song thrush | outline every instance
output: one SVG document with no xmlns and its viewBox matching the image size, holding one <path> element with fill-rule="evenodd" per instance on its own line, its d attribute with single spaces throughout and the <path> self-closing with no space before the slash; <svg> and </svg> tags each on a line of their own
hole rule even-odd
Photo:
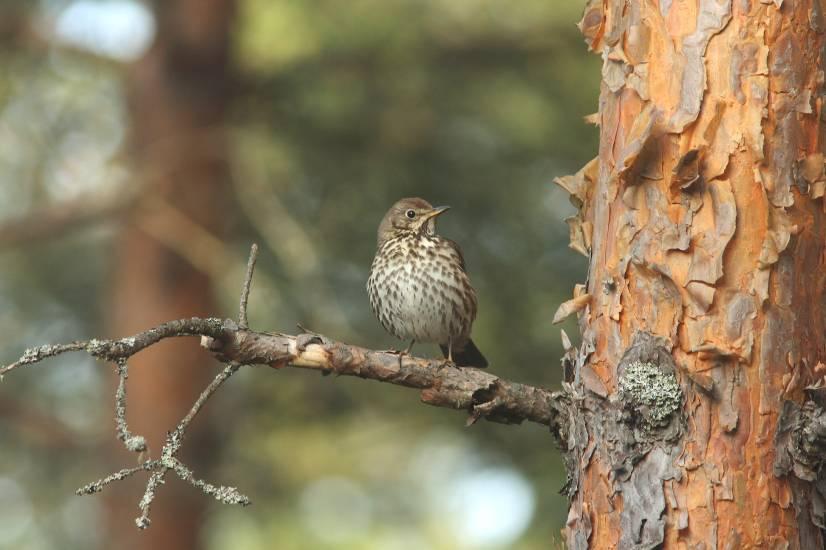
<svg viewBox="0 0 826 550">
<path fill-rule="evenodd" d="M 471 328 L 477 312 L 477 297 L 466 272 L 463 256 L 457 244 L 434 233 L 436 217 L 447 211 L 449 207 L 434 207 L 422 198 L 405 198 L 393 205 L 383 218 L 378 230 L 377 251 L 373 261 L 367 287 L 372 310 L 385 329 L 398 338 L 412 341 L 404 353 L 408 353 L 415 342 L 438 343 L 448 361 L 460 366 L 487 367 L 487 361 L 470 338 Z"/>
</svg>

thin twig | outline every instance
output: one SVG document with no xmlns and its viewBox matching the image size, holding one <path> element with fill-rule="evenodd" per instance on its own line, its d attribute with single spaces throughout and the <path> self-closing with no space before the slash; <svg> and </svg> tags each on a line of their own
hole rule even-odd
<svg viewBox="0 0 826 550">
<path fill-rule="evenodd" d="M 207 335 L 214 338 L 222 338 L 225 330 L 223 325 L 224 321 L 216 318 L 191 318 L 167 322 L 130 337 L 113 340 L 92 339 L 87 341 L 76 341 L 68 344 L 52 345 L 45 345 L 25 350 L 22 356 L 15 362 L 9 365 L 0 367 L 0 377 L 20 367 L 40 362 L 48 358 L 68 352 L 85 351 L 96 358 L 117 363 L 120 359 L 127 358 L 163 339 L 174 337 Z"/>
<path fill-rule="evenodd" d="M 168 434 L 160 459 L 147 461 L 139 466 L 121 470 L 78 489 L 76 493 L 80 495 L 87 495 L 99 492 L 110 483 L 125 479 L 141 471 L 148 471 L 152 472 L 147 482 L 144 494 L 138 505 L 142 515 L 135 519 L 136 526 L 143 530 L 151 525 L 150 513 L 151 506 L 157 495 L 158 488 L 165 483 L 165 477 L 171 469 L 179 478 L 198 488 L 203 492 L 226 504 L 238 504 L 244 506 L 250 505 L 250 498 L 239 492 L 235 487 L 217 486 L 195 477 L 192 471 L 183 464 L 176 456 L 182 445 L 186 429 L 205 403 L 232 374 L 241 366 L 234 363 L 229 365 L 219 373 L 201 394 L 188 413 L 177 426 L 176 430 Z"/>
<path fill-rule="evenodd" d="M 239 319 L 238 323 L 240 328 L 244 330 L 248 329 L 247 306 L 251 285 L 254 270 L 257 259 L 258 249 L 258 245 L 253 243 L 251 247 L 250 254 L 248 261 L 245 277 L 242 288 L 239 309 Z"/>
<path fill-rule="evenodd" d="M 195 478 L 191 470 L 181 463 L 176 460 L 174 470 L 179 478 L 189 483 L 203 492 L 226 504 L 238 504 L 243 506 L 247 506 L 251 503 L 250 499 L 245 495 L 239 492 L 236 487 L 220 486 L 216 486 L 200 479 Z"/>
<path fill-rule="evenodd" d="M 153 471 L 157 466 L 159 461 L 147 461 L 136 467 L 123 469 L 108 476 L 86 485 L 76 490 L 76 494 L 80 496 L 94 494 L 102 491 L 104 487 L 113 482 L 123 480 L 141 471 Z"/>
<path fill-rule="evenodd" d="M 119 378 L 119 383 L 116 391 L 115 416 L 117 432 L 117 436 L 124 444 L 128 451 L 141 453 L 147 450 L 146 439 L 142 436 L 132 434 L 129 429 L 126 419 L 126 381 L 128 377 L 128 366 L 125 358 L 118 361 L 117 371 Z"/>
<path fill-rule="evenodd" d="M 176 435 L 182 439 L 184 433 L 188 426 L 201 409 L 206 402 L 224 382 L 240 368 L 240 364 L 232 362 L 228 365 L 217 375 L 200 395 L 187 414 L 178 425 L 174 433 Z M 180 442 L 175 450 L 180 447 Z"/>
<path fill-rule="evenodd" d="M 184 418 L 180 421 L 175 430 L 168 434 L 158 462 L 158 468 L 154 470 L 147 483 L 144 495 L 139 503 L 141 514 L 135 521 L 139 529 L 147 529 L 150 524 L 150 509 L 160 485 L 164 483 L 166 475 L 171 469 L 183 480 L 199 488 L 205 493 L 225 503 L 246 505 L 250 504 L 250 499 L 232 487 L 217 486 L 195 478 L 192 472 L 176 456 L 182 446 L 186 431 L 192 421 L 197 415 L 210 397 L 242 366 L 236 362 L 230 362 L 210 383 L 201 393 Z M 239 329 L 248 330 L 247 304 L 258 251 L 257 244 L 252 244 L 245 277 L 242 287 L 239 308 Z M 125 361 L 123 366 L 122 383 L 125 378 Z"/>
<path fill-rule="evenodd" d="M 200 411 L 206 402 L 230 376 L 236 372 L 241 365 L 232 362 L 224 368 L 211 382 L 200 395 L 187 414 L 173 431 L 168 434 L 164 445 L 161 451 L 161 458 L 157 461 L 158 467 L 154 470 L 147 483 L 145 492 L 139 504 L 141 514 L 135 521 L 137 526 L 142 529 L 148 528 L 151 521 L 149 517 L 151 505 L 155 498 L 159 486 L 164 483 L 167 474 L 171 469 L 183 480 L 188 482 L 199 488 L 205 493 L 225 503 L 248 505 L 250 502 L 249 498 L 239 493 L 235 488 L 217 487 L 204 481 L 195 479 L 191 471 L 180 462 L 176 456 L 182 445 L 186 430 L 191 422 Z"/>
<path fill-rule="evenodd" d="M 352 321 L 345 312 L 342 303 L 342 297 L 334 291 L 324 272 L 321 259 L 322 255 L 317 245 L 318 239 L 308 232 L 308 226 L 300 222 L 272 188 L 273 183 L 259 172 L 248 170 L 249 166 L 232 166 L 239 171 L 232 179 L 238 204 L 244 213 L 245 219 L 251 223 L 263 240 L 261 244 L 270 253 L 293 288 L 309 288 L 313 291 L 302 296 L 308 311 L 323 311 L 326 320 L 330 325 L 339 327 L 347 334 L 354 334 Z M 257 285 L 262 283 L 260 272 L 257 276 Z"/>
<path fill-rule="evenodd" d="M 147 483 L 144 495 L 139 502 L 139 507 L 141 511 L 141 515 L 135 519 L 136 526 L 140 529 L 144 529 L 148 528 L 151 522 L 149 517 L 151 505 L 154 500 L 158 486 L 165 483 L 164 477 L 169 468 L 165 467 L 161 469 L 153 471 Z"/>
<path fill-rule="evenodd" d="M 0 368 L 0 377 L 18 368 L 23 366 L 40 362 L 44 359 L 68 352 L 84 350 L 88 347 L 88 342 L 80 342 L 76 341 L 68 344 L 54 345 L 45 345 L 33 348 L 26 349 L 21 357 L 15 362 L 7 366 Z"/>
</svg>

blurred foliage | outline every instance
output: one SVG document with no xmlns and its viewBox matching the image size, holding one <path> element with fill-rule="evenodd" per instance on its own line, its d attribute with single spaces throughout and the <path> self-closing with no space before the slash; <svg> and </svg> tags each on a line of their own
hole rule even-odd
<svg viewBox="0 0 826 550">
<path fill-rule="evenodd" d="M 232 315 L 247 247 L 252 240 L 263 244 L 249 312 L 254 329 L 293 332 L 295 322 L 346 341 L 375 348 L 399 346 L 371 317 L 364 286 L 375 245 L 375 229 L 388 206 L 402 196 L 419 196 L 454 209 L 440 221 L 440 231 L 461 244 L 481 302 L 473 337 L 500 376 L 553 387 L 560 377 L 558 331 L 549 323 L 556 307 L 585 275 L 585 261 L 567 248 L 566 216 L 573 212 L 565 195 L 551 184 L 553 177 L 574 171 L 595 154 L 597 134 L 581 118 L 597 109 L 598 59 L 587 54 L 575 25 L 582 7 L 579 2 L 480 0 L 243 0 L 234 34 L 238 83 L 230 123 L 234 197 L 226 270 L 215 275 L 225 309 L 215 314 Z M 213 477 L 249 493 L 256 505 L 243 511 L 211 504 L 205 532 L 211 548 L 348 549 L 549 548 L 565 521 L 564 468 L 550 436 L 538 426 L 507 427 L 484 422 L 465 430 L 463 415 L 421 406 L 413 391 L 350 379 L 320 379 L 301 371 L 274 371 L 246 368 L 208 407 L 221 439 L 222 464 Z M 128 129 L 123 88 L 124 67 L 46 41 L 45 46 L 0 25 L 0 216 L 7 218 L 130 178 L 121 153 Z M 0 518 L 0 548 L 87 548 L 106 544 L 97 537 L 100 501 L 73 497 L 73 488 L 102 475 L 106 466 L 88 451 L 112 432 L 104 381 L 110 371 L 74 356 L 17 374 L 0 387 L 0 400 L 21 404 L 22 410 L 57 418 L 70 443 L 54 448 L 54 438 L 32 435 L 16 415 L 0 422 L 0 506 L 27 505 L 29 528 L 11 536 Z M 112 234 L 118 229 L 114 220 L 45 242 L 0 252 L 0 362 L 9 361 L 27 345 L 102 334 Z M 530 526 L 516 542 L 487 545 L 459 537 L 450 520 L 463 512 L 451 503 L 452 480 L 499 468 L 526 477 L 536 499 Z M 35 29 L 70 3 L 53 0 L 2 5 L 0 20 L 12 13 Z M 419 344 L 416 353 L 437 355 L 437 348 Z"/>
</svg>

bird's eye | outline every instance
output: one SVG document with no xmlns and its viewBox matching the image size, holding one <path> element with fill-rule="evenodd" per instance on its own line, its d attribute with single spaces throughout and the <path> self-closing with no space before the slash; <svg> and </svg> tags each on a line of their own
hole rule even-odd
<svg viewBox="0 0 826 550">
<path fill-rule="evenodd" d="M 411 219 L 415 218 L 416 214 L 414 210 L 410 209 L 406 211 L 406 214 L 407 218 Z"/>
</svg>

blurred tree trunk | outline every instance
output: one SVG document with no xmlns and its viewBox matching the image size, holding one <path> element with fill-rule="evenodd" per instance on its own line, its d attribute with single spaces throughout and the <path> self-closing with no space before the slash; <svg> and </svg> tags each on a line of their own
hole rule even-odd
<svg viewBox="0 0 826 550">
<path fill-rule="evenodd" d="M 800 427 L 787 412 L 818 409 L 810 386 L 826 373 L 826 264 L 823 157 L 824 5 L 821 0 L 778 1 L 730 0 L 590 0 L 580 25 L 589 46 L 604 58 L 598 120 L 600 131 L 600 155 L 579 173 L 559 180 L 580 207 L 579 215 L 569 220 L 573 247 L 590 255 L 589 277 L 567 309 L 579 310 L 583 347 L 568 353 L 575 407 L 568 439 L 571 506 L 566 535 L 570 548 L 750 548 L 824 548 L 824 476 L 785 446 Z"/>
<path fill-rule="evenodd" d="M 146 56 L 132 67 L 128 77 L 134 169 L 142 187 L 140 204 L 126 221 L 116 247 L 110 333 L 121 337 L 169 319 L 211 315 L 217 311 L 209 274 L 196 268 L 198 251 L 197 234 L 191 222 L 220 237 L 226 219 L 229 182 L 225 121 L 230 93 L 230 33 L 235 7 L 234 0 L 158 0 L 153 4 L 158 28 L 155 43 Z M 204 355 L 191 341 L 169 341 L 143 352 L 131 364 L 128 392 L 131 431 L 147 436 L 153 456 L 157 456 L 165 436 L 185 414 L 211 376 Z M 199 547 L 199 531 L 208 499 L 176 479 L 170 479 L 153 505 L 151 528 L 139 533 L 134 524 L 145 479 L 132 479 L 130 490 L 108 492 L 109 515 L 107 545 L 123 549 L 187 549 Z M 185 459 L 203 476 L 213 447 L 205 445 L 209 429 L 201 419 L 188 436 L 194 440 L 186 446 L 193 456 Z M 136 460 L 117 451 L 119 465 Z"/>
</svg>

